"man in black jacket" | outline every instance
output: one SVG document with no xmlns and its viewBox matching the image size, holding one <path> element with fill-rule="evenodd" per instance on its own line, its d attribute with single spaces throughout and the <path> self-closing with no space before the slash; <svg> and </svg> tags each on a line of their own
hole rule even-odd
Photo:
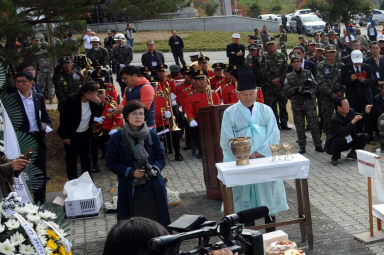
<svg viewBox="0 0 384 255">
<path fill-rule="evenodd" d="M 363 63 L 363 56 L 360 50 L 356 50 L 351 53 L 352 63 L 347 64 L 341 67 L 341 80 L 342 84 L 346 86 L 346 96 L 352 108 L 358 112 L 364 112 L 364 107 L 368 104 L 372 104 L 373 100 L 371 91 L 372 81 L 373 83 L 371 69 L 369 65 Z"/>
<path fill-rule="evenodd" d="M 351 149 L 347 156 L 347 159 L 355 159 L 357 158 L 355 150 L 358 149 L 363 149 L 368 142 L 369 141 L 369 137 L 367 133 L 360 133 L 357 131 L 356 124 L 357 123 L 368 117 L 366 115 L 370 113 L 372 105 L 366 105 L 364 114 L 357 113 L 352 109 L 350 107 L 347 98 L 341 97 L 335 100 L 335 112 L 331 118 L 331 127 L 329 131 L 325 145 L 325 149 L 328 154 L 332 155 L 332 165 L 337 165 L 341 152 L 346 150 Z"/>
<path fill-rule="evenodd" d="M 371 89 L 372 91 L 372 95 L 373 97 L 378 94 L 379 94 L 379 87 L 384 84 L 384 58 L 380 56 L 380 44 L 375 41 L 370 44 L 370 47 L 371 57 L 367 58 L 365 62 L 366 64 L 370 65 L 372 73 L 372 76 L 373 80 Z"/>
<path fill-rule="evenodd" d="M 51 122 L 45 106 L 44 95 L 37 93 L 32 90 L 33 83 L 33 78 L 31 74 L 26 72 L 21 72 L 17 74 L 15 79 L 17 91 L 11 94 L 21 106 L 23 115 L 23 124 L 20 130 L 32 136 L 38 142 L 38 151 L 32 153 L 37 153 L 36 159 L 34 164 L 43 171 L 44 184 L 39 190 L 34 193 L 35 202 L 40 202 L 41 204 L 45 202 L 46 180 L 46 154 L 45 133 L 52 130 L 49 126 Z"/>
<path fill-rule="evenodd" d="M 169 42 L 168 43 L 171 48 L 172 53 L 176 64 L 180 66 L 180 62 L 185 68 L 186 64 L 184 60 L 183 52 L 184 44 L 182 38 L 178 36 L 176 30 L 173 30 L 172 32 L 172 36 L 169 38 Z"/>
<path fill-rule="evenodd" d="M 152 68 L 150 69 L 154 69 L 158 66 L 162 64 L 165 64 L 165 60 L 162 52 L 158 51 L 156 51 L 155 46 L 155 44 L 153 40 L 149 40 L 148 42 L 147 40 L 147 45 L 148 51 L 143 54 L 141 59 L 143 67 L 144 66 L 146 66 Z"/>
<path fill-rule="evenodd" d="M 94 121 L 102 123 L 103 119 L 95 118 L 99 110 L 100 99 L 97 94 L 98 85 L 92 81 L 86 83 L 81 87 L 80 92 L 69 96 L 64 103 L 62 111 L 60 113 L 60 125 L 58 129 L 58 133 L 64 143 L 67 173 L 68 180 L 70 180 L 78 178 L 77 165 L 77 155 L 80 155 L 81 169 L 82 173 L 88 171 L 91 176 L 90 148 L 92 125 Z"/>
<path fill-rule="evenodd" d="M 239 43 L 240 38 L 240 34 L 235 32 L 232 36 L 232 43 L 227 45 L 226 50 L 227 57 L 229 58 L 229 64 L 235 66 L 239 67 L 243 67 L 245 62 L 245 47 L 244 45 Z"/>
</svg>

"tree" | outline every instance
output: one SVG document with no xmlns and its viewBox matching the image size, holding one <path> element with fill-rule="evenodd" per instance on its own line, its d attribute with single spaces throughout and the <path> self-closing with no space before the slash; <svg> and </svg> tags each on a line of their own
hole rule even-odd
<svg viewBox="0 0 384 255">
<path fill-rule="evenodd" d="M 215 13 L 217 8 L 218 8 L 218 3 L 204 3 L 203 7 L 204 7 L 205 12 L 207 16 L 214 16 Z"/>
<path fill-rule="evenodd" d="M 381 10 L 383 10 L 384 8 L 384 1 L 381 1 L 379 8 Z"/>
<path fill-rule="evenodd" d="M 282 1 L 280 0 L 272 0 L 268 6 L 267 8 L 269 9 L 271 13 L 279 13 L 281 11 L 282 7 Z"/>
<path fill-rule="evenodd" d="M 261 8 L 259 4 L 257 3 L 255 3 L 250 6 L 248 11 L 247 14 L 249 17 L 256 18 L 260 15 L 261 15 Z"/>
<path fill-rule="evenodd" d="M 162 13 L 168 13 L 176 11 L 177 9 L 185 6 L 189 4 L 189 1 L 181 0 L 171 0 L 173 1 L 165 0 L 114 0 L 107 4 L 107 8 L 109 12 L 122 14 L 127 17 L 127 20 L 134 21 L 142 20 L 147 19 L 152 19 L 161 17 Z"/>
<path fill-rule="evenodd" d="M 324 0 L 320 1 L 312 0 L 307 2 L 306 7 L 310 8 L 314 10 L 318 10 L 326 15 L 327 22 L 332 24 L 339 21 L 347 25 L 351 20 L 353 16 L 362 13 L 368 16 L 372 13 L 370 1 L 368 0 Z"/>
</svg>

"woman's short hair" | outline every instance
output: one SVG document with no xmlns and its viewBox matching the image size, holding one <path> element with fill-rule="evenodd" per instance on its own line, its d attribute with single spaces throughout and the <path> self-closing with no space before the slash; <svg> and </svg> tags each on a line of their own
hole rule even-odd
<svg viewBox="0 0 384 255">
<path fill-rule="evenodd" d="M 99 88 L 99 84 L 97 83 L 93 80 L 89 79 L 88 81 L 87 79 L 87 82 L 83 84 L 79 91 L 81 94 L 85 94 L 85 93 L 97 91 Z"/>
<path fill-rule="evenodd" d="M 131 100 L 133 101 L 128 101 L 124 107 L 122 112 L 123 114 L 124 119 L 127 119 L 129 114 L 134 111 L 138 109 L 144 109 L 145 120 L 148 114 L 148 110 L 146 106 L 144 104 L 137 100 Z"/>
<path fill-rule="evenodd" d="M 158 252 L 151 251 L 148 247 L 149 240 L 156 237 L 167 235 L 169 234 L 167 230 L 160 224 L 152 220 L 146 218 L 138 217 L 134 217 L 130 219 L 118 221 L 112 228 L 108 234 L 104 247 L 103 255 L 119 255 L 123 254 L 142 255 L 165 255 L 167 250 L 163 250 Z"/>
</svg>

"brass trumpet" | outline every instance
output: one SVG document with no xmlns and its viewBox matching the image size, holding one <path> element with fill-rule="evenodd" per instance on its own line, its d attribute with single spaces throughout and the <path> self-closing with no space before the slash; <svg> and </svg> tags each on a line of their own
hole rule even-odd
<svg viewBox="0 0 384 255">
<path fill-rule="evenodd" d="M 175 119 L 172 107 L 171 95 L 170 91 L 170 87 L 168 86 L 169 87 L 165 88 L 166 95 L 164 96 L 168 97 L 164 100 L 166 100 L 166 108 L 169 109 L 169 110 L 171 114 L 171 120 L 169 122 L 170 128 L 170 132 L 174 132 L 182 130 L 176 125 Z"/>
</svg>

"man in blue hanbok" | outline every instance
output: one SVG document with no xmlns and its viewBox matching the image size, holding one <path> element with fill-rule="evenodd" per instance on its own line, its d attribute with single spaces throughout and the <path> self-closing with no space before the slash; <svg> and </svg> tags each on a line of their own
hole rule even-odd
<svg viewBox="0 0 384 255">
<path fill-rule="evenodd" d="M 239 101 L 225 110 L 222 121 L 220 143 L 223 153 L 224 161 L 234 161 L 235 158 L 230 149 L 229 139 L 234 137 L 234 131 L 237 137 L 252 137 L 251 159 L 271 156 L 270 144 L 279 144 L 280 138 L 280 134 L 275 117 L 271 108 L 264 104 L 256 102 L 257 93 L 254 74 L 252 69 L 245 68 L 238 70 L 239 77 L 237 90 Z M 268 182 L 248 185 L 233 187 L 233 194 L 234 208 L 235 212 L 259 206 L 267 206 L 271 215 L 265 219 L 265 223 L 271 223 L 275 222 L 275 214 L 289 209 L 286 199 L 286 194 L 283 181 L 275 181 L 273 182 Z M 272 231 L 275 229 L 271 228 L 266 231 Z"/>
</svg>

